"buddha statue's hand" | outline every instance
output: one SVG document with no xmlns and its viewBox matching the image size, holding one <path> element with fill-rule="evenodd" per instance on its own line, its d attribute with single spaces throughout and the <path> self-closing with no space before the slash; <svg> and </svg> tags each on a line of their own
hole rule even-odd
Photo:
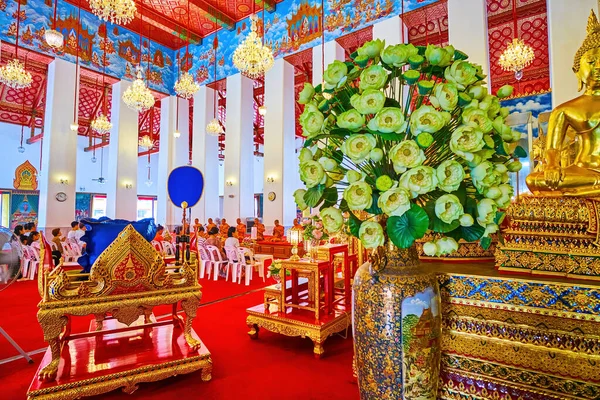
<svg viewBox="0 0 600 400">
<path fill-rule="evenodd" d="M 544 176 L 545 182 L 548 187 L 553 190 L 557 189 L 562 179 L 562 172 L 560 166 L 547 166 L 544 170 Z"/>
</svg>

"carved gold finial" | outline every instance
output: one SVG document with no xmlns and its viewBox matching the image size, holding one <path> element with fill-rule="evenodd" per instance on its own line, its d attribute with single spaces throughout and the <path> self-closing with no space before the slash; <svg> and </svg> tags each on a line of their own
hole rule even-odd
<svg viewBox="0 0 600 400">
<path fill-rule="evenodd" d="M 588 18 L 587 28 L 586 29 L 587 35 L 583 42 L 581 46 L 576 53 L 573 66 L 573 71 L 577 73 L 580 68 L 580 61 L 583 54 L 592 49 L 600 48 L 600 24 L 596 15 L 593 9 L 592 9 Z"/>
<path fill-rule="evenodd" d="M 596 15 L 593 9 L 592 9 L 589 17 L 588 18 L 587 30 L 586 30 L 588 35 L 592 33 L 597 30 L 600 26 Z"/>
</svg>

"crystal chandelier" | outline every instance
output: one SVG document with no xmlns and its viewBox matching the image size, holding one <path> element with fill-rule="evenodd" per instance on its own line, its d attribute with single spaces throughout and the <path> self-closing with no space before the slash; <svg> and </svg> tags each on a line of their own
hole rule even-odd
<svg viewBox="0 0 600 400">
<path fill-rule="evenodd" d="M 31 85 L 32 81 L 32 75 L 27 71 L 25 69 L 24 65 L 17 58 L 11 60 L 5 65 L 0 68 L 0 82 L 14 89 L 20 89 L 27 88 Z"/>
<path fill-rule="evenodd" d="M 501 55 L 499 59 L 499 64 L 502 69 L 506 71 L 513 71 L 516 79 L 520 81 L 523 76 L 523 69 L 530 65 L 533 61 L 535 57 L 533 49 L 518 38 L 514 38 Z"/>
<path fill-rule="evenodd" d="M 221 125 L 218 120 L 218 119 L 215 118 L 207 124 L 206 129 L 207 134 L 211 135 L 212 136 L 219 136 L 219 135 L 224 133 L 223 127 Z"/>
<path fill-rule="evenodd" d="M 108 21 L 114 24 L 118 24 L 123 25 L 127 24 L 133 20 L 136 10 L 136 6 L 134 0 L 90 0 L 89 3 L 92 13 L 99 17 L 101 20 Z"/>
<path fill-rule="evenodd" d="M 138 112 L 146 111 L 154 105 L 155 101 L 154 97 L 146 85 L 142 78 L 142 69 L 138 66 L 137 73 L 137 78 L 130 87 L 127 88 L 123 94 L 122 98 L 126 105 L 131 109 Z"/>
<path fill-rule="evenodd" d="M 273 66 L 274 58 L 271 49 L 263 44 L 257 32 L 257 16 L 251 15 L 251 31 L 244 41 L 236 49 L 233 55 L 233 62 L 236 68 L 244 75 L 250 78 L 255 79 L 261 76 Z"/>
<path fill-rule="evenodd" d="M 154 140 L 148 135 L 144 135 L 139 139 L 138 144 L 139 147 L 147 151 L 152 149 L 155 145 L 156 144 Z"/>
<path fill-rule="evenodd" d="M 189 72 L 184 72 L 176 82 L 174 88 L 176 93 L 181 97 L 185 99 L 190 99 L 193 95 L 195 93 L 201 88 L 195 81 L 193 77 Z"/>
<path fill-rule="evenodd" d="M 108 120 L 107 116 L 102 113 L 100 113 L 91 123 L 90 125 L 92 130 L 96 132 L 101 135 L 104 135 L 109 133 L 112 128 L 112 123 Z"/>
</svg>

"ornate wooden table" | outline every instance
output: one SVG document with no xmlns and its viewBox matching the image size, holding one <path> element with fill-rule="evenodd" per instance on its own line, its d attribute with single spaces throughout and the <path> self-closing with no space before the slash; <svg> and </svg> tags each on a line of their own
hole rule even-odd
<svg viewBox="0 0 600 400">
<path fill-rule="evenodd" d="M 341 295 L 334 295 L 332 263 L 327 260 L 320 260 L 313 262 L 306 260 L 295 261 L 285 260 L 281 262 L 281 276 L 285 277 L 288 271 L 291 279 L 283 281 L 278 289 L 272 285 L 267 291 L 265 303 L 247 309 L 247 324 L 250 328 L 249 337 L 256 340 L 260 326 L 275 333 L 291 336 L 309 337 L 313 342 L 315 357 L 320 357 L 324 352 L 323 343 L 332 334 L 347 329 L 351 323 L 351 318 Z"/>
</svg>

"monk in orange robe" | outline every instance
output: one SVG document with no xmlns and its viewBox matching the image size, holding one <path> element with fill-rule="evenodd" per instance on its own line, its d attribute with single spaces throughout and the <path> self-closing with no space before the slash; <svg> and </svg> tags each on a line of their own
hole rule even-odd
<svg viewBox="0 0 600 400">
<path fill-rule="evenodd" d="M 283 226 L 279 224 L 279 220 L 275 220 L 274 223 L 273 233 L 273 237 L 272 240 L 275 241 L 283 241 L 284 233 L 284 226 Z"/>
<path fill-rule="evenodd" d="M 229 223 L 228 225 L 225 218 L 223 218 L 221 222 L 220 229 L 220 235 L 227 237 L 227 234 L 230 227 Z"/>
<path fill-rule="evenodd" d="M 206 232 L 210 232 L 212 228 L 216 228 L 217 226 L 213 221 L 213 219 L 209 217 L 206 228 Z"/>
<path fill-rule="evenodd" d="M 240 239 L 240 241 L 245 237 L 246 233 L 246 225 L 241 222 L 243 221 L 239 218 L 237 218 L 236 223 L 237 223 L 236 230 L 236 234 L 239 241 Z"/>
<path fill-rule="evenodd" d="M 260 241 L 264 240 L 265 225 L 260 222 L 258 218 L 255 218 L 254 223 L 254 225 L 257 229 L 257 240 Z"/>
<path fill-rule="evenodd" d="M 300 224 L 298 219 L 297 218 L 293 220 L 293 227 L 296 228 L 302 228 L 302 225 Z"/>
</svg>

